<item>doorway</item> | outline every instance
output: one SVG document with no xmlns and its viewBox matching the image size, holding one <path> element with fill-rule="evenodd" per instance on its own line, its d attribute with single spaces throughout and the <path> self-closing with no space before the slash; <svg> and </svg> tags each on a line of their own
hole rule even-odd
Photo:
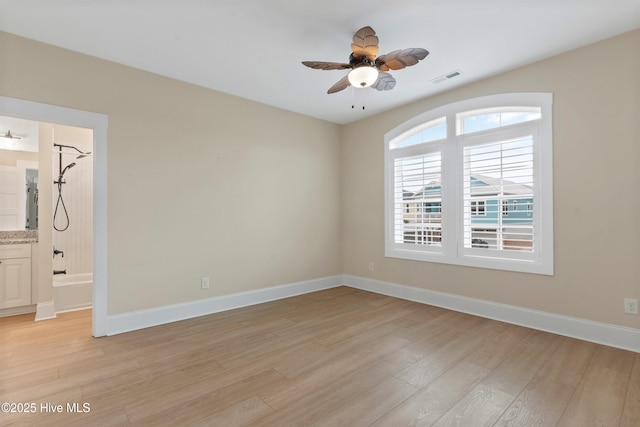
<svg viewBox="0 0 640 427">
<path fill-rule="evenodd" d="M 30 120 L 37 122 L 44 122 L 89 129 L 93 130 L 93 269 L 93 295 L 92 336 L 97 337 L 107 335 L 108 331 L 107 324 L 107 173 L 106 165 L 108 116 L 102 114 L 0 96 L 0 115 Z M 43 227 L 43 218 L 39 218 Z M 46 301 L 39 301 L 41 303 L 46 304 Z"/>
</svg>

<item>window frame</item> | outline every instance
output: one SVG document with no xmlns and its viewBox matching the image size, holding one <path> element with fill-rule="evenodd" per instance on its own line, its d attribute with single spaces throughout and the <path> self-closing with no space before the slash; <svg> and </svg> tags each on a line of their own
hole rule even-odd
<svg viewBox="0 0 640 427">
<path fill-rule="evenodd" d="M 385 210 L 385 257 L 396 258 L 547 275 L 554 275 L 553 208 L 553 152 L 552 129 L 552 93 L 508 93 L 469 99 L 442 106 L 423 113 L 401 124 L 384 135 Z M 523 257 L 518 251 L 478 250 L 464 247 L 463 216 L 463 139 L 506 131 L 518 128 L 534 128 L 534 176 L 535 181 L 533 202 L 534 248 L 530 257 Z M 434 150 L 435 144 L 440 147 L 442 159 L 442 225 L 441 246 L 424 248 L 414 244 L 401 244 L 396 242 L 394 178 L 394 159 L 405 157 L 407 152 L 420 153 L 421 149 Z M 540 108 L 541 118 L 534 120 L 459 135 L 459 120 L 473 111 L 496 111 L 519 107 Z M 427 125 L 445 117 L 447 138 L 403 147 L 402 140 L 424 130 Z"/>
</svg>

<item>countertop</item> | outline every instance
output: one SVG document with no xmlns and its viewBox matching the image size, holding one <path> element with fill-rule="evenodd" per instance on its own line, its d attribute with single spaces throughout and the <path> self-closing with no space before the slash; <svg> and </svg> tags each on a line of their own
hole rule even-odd
<svg viewBox="0 0 640 427">
<path fill-rule="evenodd" d="M 20 244 L 29 243 L 34 243 L 38 242 L 38 230 L 11 230 L 9 231 L 0 231 L 0 245 Z"/>
</svg>

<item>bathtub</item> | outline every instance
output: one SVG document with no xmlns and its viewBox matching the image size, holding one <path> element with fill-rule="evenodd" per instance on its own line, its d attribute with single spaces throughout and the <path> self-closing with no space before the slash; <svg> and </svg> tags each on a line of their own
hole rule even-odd
<svg viewBox="0 0 640 427">
<path fill-rule="evenodd" d="M 53 276 L 53 287 L 55 312 L 57 313 L 92 308 L 93 273 L 84 273 L 82 274 L 65 275 L 61 274 Z"/>
</svg>

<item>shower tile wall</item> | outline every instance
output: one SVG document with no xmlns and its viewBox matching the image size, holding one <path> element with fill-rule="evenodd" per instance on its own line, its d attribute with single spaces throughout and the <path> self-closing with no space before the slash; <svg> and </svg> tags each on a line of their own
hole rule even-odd
<svg viewBox="0 0 640 427">
<path fill-rule="evenodd" d="M 53 231 L 53 242 L 55 248 L 64 252 L 64 257 L 56 255 L 53 261 L 53 270 L 66 270 L 67 275 L 87 273 L 92 273 L 93 269 L 93 156 L 77 159 L 77 154 L 62 154 L 62 168 L 74 161 L 77 165 L 69 169 L 64 176 L 65 184 L 62 185 L 62 196 L 69 215 L 69 228 L 64 231 Z M 57 143 L 74 146 L 84 152 L 92 152 L 92 137 L 90 133 L 88 141 L 76 140 L 64 140 L 56 139 Z M 64 228 L 66 221 L 62 207 L 59 206 L 55 224 L 60 228 Z M 58 155 L 54 154 L 53 163 L 54 173 L 56 181 L 59 169 Z M 57 186 L 53 184 L 53 206 L 54 212 L 58 194 Z"/>
</svg>

